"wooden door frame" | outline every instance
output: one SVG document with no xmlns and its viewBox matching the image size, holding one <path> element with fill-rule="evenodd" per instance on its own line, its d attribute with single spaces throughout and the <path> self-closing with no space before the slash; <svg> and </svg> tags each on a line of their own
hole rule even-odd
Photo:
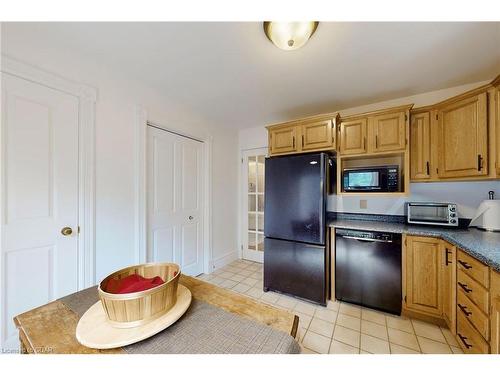
<svg viewBox="0 0 500 375">
<path fill-rule="evenodd" d="M 78 237 L 77 248 L 78 254 L 77 277 L 79 290 L 95 285 L 95 152 L 95 107 L 97 99 L 97 92 L 95 88 L 72 81 L 2 54 L 1 59 L 1 74 L 5 73 L 76 97 L 78 101 L 78 142 L 79 146 L 78 155 L 78 223 L 80 233 Z M 0 243 L 2 250 L 0 254 L 0 305 L 5 306 L 5 295 L 3 287 L 5 280 L 5 264 L 3 251 L 4 239 L 0 230 Z M 3 197 L 6 182 L 2 163 L 0 177 L 0 196 Z M 0 156 L 4 153 L 2 131 L 0 135 Z M 5 311 L 3 307 L 0 311 L 0 322 L 3 322 Z M 4 215 L 3 201 L 0 207 L 0 218 Z M 2 328 L 0 343 L 5 339 Z"/>
<path fill-rule="evenodd" d="M 266 157 L 269 153 L 269 147 L 255 147 L 257 148 L 246 149 L 240 150 L 240 161 L 241 159 L 239 177 L 240 195 L 239 193 L 240 201 L 239 205 L 240 207 L 240 214 L 239 223 L 240 221 L 239 240 L 240 244 L 238 252 L 238 258 L 243 259 L 244 248 L 245 244 L 244 236 L 247 231 L 248 215 L 248 211 L 243 210 L 245 206 L 244 202 L 247 197 L 248 193 L 247 189 L 247 185 L 244 181 L 247 177 L 244 173 L 244 163 L 243 163 L 246 153 L 254 151 L 255 152 L 261 151 Z"/>
<path fill-rule="evenodd" d="M 202 198 L 203 200 L 203 273 L 210 273 L 214 268 L 212 256 L 213 252 L 212 247 L 212 227 L 211 223 L 212 213 L 211 187 L 212 183 L 212 160 L 213 138 L 211 135 L 202 138 L 196 135 L 182 132 L 159 124 L 148 119 L 148 113 L 144 106 L 136 105 L 135 154 L 135 256 L 135 263 L 146 263 L 147 255 L 147 232 L 148 228 L 147 217 L 147 131 L 148 123 L 160 129 L 198 141 L 202 142 L 203 146 L 203 157 L 204 163 L 202 167 L 204 171 Z"/>
</svg>

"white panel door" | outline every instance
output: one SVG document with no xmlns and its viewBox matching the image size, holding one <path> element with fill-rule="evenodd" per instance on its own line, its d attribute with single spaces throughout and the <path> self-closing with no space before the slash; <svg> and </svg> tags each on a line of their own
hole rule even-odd
<svg viewBox="0 0 500 375">
<path fill-rule="evenodd" d="M 2 278 L 2 346 L 7 347 L 14 343 L 17 332 L 12 321 L 15 315 L 76 291 L 78 276 L 78 110 L 78 99 L 73 96 L 2 72 L 2 153 L 1 157 L 2 177 Z M 63 235 L 61 231 L 63 227 L 71 228 L 72 234 Z"/>
<path fill-rule="evenodd" d="M 150 126 L 148 126 L 148 178 L 147 189 L 148 211 L 148 252 L 147 257 L 149 261 L 172 262 L 179 264 L 183 273 L 189 275 L 197 275 L 203 272 L 203 143 Z"/>
</svg>

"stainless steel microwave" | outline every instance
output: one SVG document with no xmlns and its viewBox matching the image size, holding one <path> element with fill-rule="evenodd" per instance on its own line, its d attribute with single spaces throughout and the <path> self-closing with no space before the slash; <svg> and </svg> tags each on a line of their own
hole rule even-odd
<svg viewBox="0 0 500 375">
<path fill-rule="evenodd" d="M 457 205 L 453 203 L 418 202 L 406 202 L 406 210 L 407 222 L 411 224 L 437 225 L 444 226 L 457 227 L 459 223 L 457 209 Z"/>
<path fill-rule="evenodd" d="M 343 168 L 342 175 L 343 191 L 350 192 L 394 192 L 399 191 L 399 168 L 396 164 L 389 166 L 380 166 L 356 168 Z"/>
</svg>

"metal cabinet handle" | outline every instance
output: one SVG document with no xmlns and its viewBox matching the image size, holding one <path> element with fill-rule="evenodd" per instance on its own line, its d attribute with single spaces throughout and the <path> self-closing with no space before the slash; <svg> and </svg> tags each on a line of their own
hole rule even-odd
<svg viewBox="0 0 500 375">
<path fill-rule="evenodd" d="M 445 264 L 446 266 L 452 263 L 449 259 L 449 254 L 450 256 L 451 252 L 448 248 L 446 248 L 445 257 Z"/>
<path fill-rule="evenodd" d="M 472 348 L 472 345 L 468 344 L 466 341 L 467 337 L 463 336 L 459 333 L 458 334 L 458 335 L 460 339 L 464 345 L 467 349 Z"/>
<path fill-rule="evenodd" d="M 291 147 L 295 148 L 295 136 L 293 136 L 293 146 Z"/>
<path fill-rule="evenodd" d="M 430 164 L 428 160 L 426 163 L 427 175 L 430 175 Z"/>
<path fill-rule="evenodd" d="M 478 160 L 477 170 L 480 171 L 482 170 L 482 157 L 479 153 L 478 157 L 477 161 Z"/>
<path fill-rule="evenodd" d="M 457 261 L 466 269 L 470 269 L 473 267 L 470 265 L 466 262 L 459 260 Z"/>
<path fill-rule="evenodd" d="M 460 282 L 458 282 L 458 285 L 467 293 L 473 292 L 472 291 L 472 289 L 468 288 L 468 286 L 467 285 Z"/>
<path fill-rule="evenodd" d="M 70 236 L 73 232 L 71 227 L 65 227 L 61 229 L 61 234 L 64 236 Z"/>
<path fill-rule="evenodd" d="M 188 220 L 192 220 L 195 218 L 192 216 L 187 217 L 190 219 Z"/>
<path fill-rule="evenodd" d="M 466 316 L 468 316 L 472 315 L 472 312 L 467 311 L 465 306 L 461 305 L 462 304 L 457 304 L 457 305 L 462 311 Z"/>
</svg>

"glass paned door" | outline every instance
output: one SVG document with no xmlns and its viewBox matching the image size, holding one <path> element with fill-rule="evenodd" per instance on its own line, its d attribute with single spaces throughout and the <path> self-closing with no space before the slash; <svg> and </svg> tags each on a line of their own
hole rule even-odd
<svg viewBox="0 0 500 375">
<path fill-rule="evenodd" d="M 267 152 L 267 148 L 244 151 L 242 154 L 243 202 L 242 254 L 243 258 L 259 262 L 263 262 L 264 241 L 264 230 L 265 172 L 265 156 Z"/>
</svg>

